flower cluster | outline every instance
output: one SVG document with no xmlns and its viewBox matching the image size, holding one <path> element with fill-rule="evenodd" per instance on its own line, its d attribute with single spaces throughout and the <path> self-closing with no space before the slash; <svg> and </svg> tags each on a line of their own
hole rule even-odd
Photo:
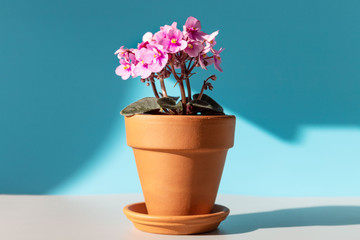
<svg viewBox="0 0 360 240">
<path fill-rule="evenodd" d="M 181 68 L 181 65 L 191 61 L 196 66 L 200 66 L 204 69 L 213 63 L 217 70 L 222 71 L 220 66 L 221 60 L 220 54 L 223 49 L 215 50 L 214 47 L 216 44 L 215 38 L 219 31 L 207 34 L 202 31 L 200 21 L 193 17 L 189 17 L 183 27 L 183 31 L 179 30 L 175 21 L 172 25 L 167 25 L 160 27 L 160 31 L 154 34 L 149 32 L 144 34 L 141 42 L 136 49 L 125 49 L 123 46 L 115 52 L 120 61 L 120 65 L 116 69 L 116 74 L 120 76 L 125 80 L 130 77 L 136 77 L 140 76 L 143 80 L 150 77 L 155 73 L 160 73 L 166 69 L 171 73 L 171 63 L 176 68 Z M 170 74 L 161 73 L 164 78 Z"/>
<path fill-rule="evenodd" d="M 199 94 L 191 95 L 190 77 L 196 73 L 192 72 L 196 66 L 204 69 L 213 64 L 216 69 L 222 72 L 220 54 L 224 49 L 215 50 L 216 41 L 215 39 L 219 32 L 218 30 L 208 35 L 202 31 L 200 21 L 195 18 L 190 16 L 183 27 L 182 31 L 177 28 L 177 23 L 160 27 L 160 31 L 156 32 L 155 34 L 148 32 L 144 34 L 141 42 L 136 49 L 127 49 L 123 46 L 115 52 L 119 59 L 120 63 L 115 72 L 125 80 L 129 78 L 130 76 L 134 78 L 140 76 L 142 82 L 147 82 L 148 87 L 151 84 L 155 97 L 142 99 L 130 105 L 122 111 L 122 114 L 129 115 L 143 112 L 148 112 L 160 114 L 224 114 L 221 106 L 208 96 L 202 93 L 206 90 L 213 90 L 211 82 L 216 80 L 216 76 L 212 75 L 205 80 Z M 181 102 L 177 102 L 178 97 L 168 97 L 164 79 L 169 78 L 172 74 L 175 78 L 180 89 L 181 98 Z M 161 92 L 157 92 L 156 83 L 156 79 L 160 82 Z M 186 85 L 187 95 L 185 89 L 185 83 Z"/>
</svg>

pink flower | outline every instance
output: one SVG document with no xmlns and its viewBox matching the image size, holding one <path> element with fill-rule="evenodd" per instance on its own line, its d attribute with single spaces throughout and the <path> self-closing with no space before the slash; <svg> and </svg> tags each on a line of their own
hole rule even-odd
<svg viewBox="0 0 360 240">
<path fill-rule="evenodd" d="M 140 50 L 142 48 L 146 48 L 149 43 L 148 41 L 144 41 L 146 42 L 139 43 L 137 49 Z"/>
<path fill-rule="evenodd" d="M 114 54 L 118 56 L 119 59 L 122 58 L 127 51 L 127 49 L 124 49 L 124 46 L 121 46 Z"/>
<path fill-rule="evenodd" d="M 204 49 L 204 47 L 202 43 L 198 41 L 190 41 L 192 40 L 188 41 L 187 48 L 184 49 L 184 53 L 185 52 L 191 57 L 197 57 L 202 50 Z"/>
<path fill-rule="evenodd" d="M 219 54 L 225 49 L 220 48 L 218 51 L 214 50 L 212 50 L 213 54 L 214 64 L 214 66 L 218 71 L 223 72 L 223 71 L 220 66 L 221 62 L 221 58 Z"/>
<path fill-rule="evenodd" d="M 144 61 L 140 61 L 135 67 L 134 71 L 134 75 L 135 77 L 137 76 L 141 76 L 141 78 L 145 79 L 149 77 L 150 76 L 152 72 L 149 70 L 149 66 L 146 62 L 145 64 Z"/>
<path fill-rule="evenodd" d="M 135 54 L 136 59 L 140 62 L 140 61 L 144 61 L 146 63 L 151 64 L 153 59 L 153 55 L 152 51 L 148 50 L 150 49 L 145 48 L 141 48 L 141 49 L 136 51 Z"/>
<path fill-rule="evenodd" d="M 160 27 L 160 30 L 164 31 L 165 30 L 173 29 L 177 29 L 177 22 L 173 22 L 171 26 L 167 25 L 163 26 L 164 27 Z"/>
<path fill-rule="evenodd" d="M 122 47 L 115 52 L 115 55 L 116 53 L 119 59 L 123 59 L 128 62 L 130 62 L 130 60 L 132 64 L 136 64 L 136 61 L 134 53 L 134 49 L 124 49 L 123 45 Z"/>
<path fill-rule="evenodd" d="M 162 45 L 165 51 L 169 53 L 176 53 L 182 50 L 183 50 L 187 47 L 187 43 L 184 39 L 183 41 L 183 36 L 182 32 L 178 29 L 176 27 L 176 22 L 174 22 L 171 26 L 167 25 L 161 28 L 161 30 L 155 34 L 154 38 L 158 44 Z"/>
<path fill-rule="evenodd" d="M 125 59 L 129 61 L 131 61 L 132 64 L 136 65 L 138 61 L 136 60 L 135 53 L 135 49 L 130 49 L 126 55 Z"/>
<path fill-rule="evenodd" d="M 142 38 L 143 42 L 139 44 L 138 43 L 138 48 L 139 50 L 144 47 L 147 47 L 148 44 L 156 44 L 155 39 L 154 41 L 153 34 L 150 32 L 148 32 L 144 34 Z"/>
<path fill-rule="evenodd" d="M 143 42 L 150 42 L 148 43 L 152 42 L 151 43 L 154 41 L 153 36 L 154 35 L 150 32 L 148 32 L 144 34 L 142 38 Z"/>
<path fill-rule="evenodd" d="M 170 25 L 163 25 L 158 32 L 154 34 L 148 32 L 143 35 L 142 40 L 135 49 L 128 49 L 121 46 L 115 53 L 119 59 L 120 65 L 116 68 L 115 72 L 125 80 L 130 77 L 135 77 L 140 76 L 143 80 L 152 76 L 157 77 L 157 73 L 167 77 L 166 72 L 169 76 L 169 71 L 164 71 L 164 69 L 170 61 L 176 69 L 181 68 L 184 64 L 189 63 L 195 59 L 194 63 L 198 68 L 199 64 L 203 69 L 207 69 L 208 65 L 214 64 L 214 68 L 222 72 L 220 54 L 223 50 L 221 47 L 218 51 L 213 48 L 216 44 L 215 38 L 219 34 L 219 30 L 208 35 L 201 31 L 201 26 L 200 21 L 190 15 L 186 21 L 182 31 L 177 28 L 177 24 L 175 21 Z"/>
<path fill-rule="evenodd" d="M 184 26 L 183 27 L 183 33 L 186 39 L 187 37 L 190 38 L 192 40 L 202 41 L 204 36 L 206 35 L 205 33 L 201 31 L 201 26 L 200 21 L 195 18 L 191 16 L 189 16 Z"/>
<path fill-rule="evenodd" d="M 115 73 L 119 76 L 121 76 L 123 80 L 127 80 L 130 76 L 133 76 L 133 73 L 134 65 L 127 61 L 122 59 L 120 59 L 120 63 L 121 65 L 116 68 Z"/>
<path fill-rule="evenodd" d="M 205 41 L 206 40 L 205 44 L 206 42 L 205 51 L 207 52 L 211 49 L 216 45 L 215 37 L 218 35 L 219 31 L 216 31 L 212 33 L 212 34 L 204 36 Z"/>
<path fill-rule="evenodd" d="M 168 54 L 163 51 L 163 47 L 160 45 L 148 45 L 148 47 L 147 48 L 152 51 L 153 55 L 153 59 L 152 63 L 149 67 L 149 69 L 153 72 L 159 72 L 166 66 L 168 59 Z"/>
<path fill-rule="evenodd" d="M 138 62 L 136 66 L 135 65 L 134 74 L 136 76 L 141 76 L 141 78 L 147 78 L 151 75 L 152 71 L 149 69 L 149 65 L 152 64 L 153 60 L 153 52 L 150 50 L 146 48 L 141 48 L 141 49 L 136 51 L 135 54 L 136 59 Z"/>
<path fill-rule="evenodd" d="M 207 54 L 203 52 L 200 55 L 199 53 L 198 61 L 199 59 L 199 63 L 201 67 L 202 68 L 206 70 L 207 70 L 206 66 L 208 66 L 212 64 L 214 63 L 212 62 L 214 62 L 212 57 L 207 56 Z"/>
</svg>

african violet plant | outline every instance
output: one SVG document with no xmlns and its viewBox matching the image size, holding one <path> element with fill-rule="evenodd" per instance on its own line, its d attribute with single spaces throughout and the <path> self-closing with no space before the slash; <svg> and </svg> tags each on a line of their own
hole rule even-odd
<svg viewBox="0 0 360 240">
<path fill-rule="evenodd" d="M 139 100 L 131 104 L 122 110 L 121 114 L 127 116 L 143 113 L 155 114 L 206 115 L 224 115 L 223 108 L 215 101 L 203 92 L 208 89 L 212 91 L 213 87 L 210 81 L 216 81 L 216 76 L 212 75 L 205 80 L 202 86 L 200 93 L 191 96 L 190 78 L 195 74 L 193 71 L 195 67 L 200 67 L 207 70 L 208 66 L 213 64 L 216 69 L 222 72 L 220 65 L 221 61 L 220 54 L 224 49 L 214 50 L 216 43 L 215 39 L 219 31 L 216 31 L 211 34 L 207 34 L 201 31 L 201 26 L 200 21 L 195 18 L 190 16 L 183 27 L 183 31 L 178 30 L 176 21 L 171 26 L 167 25 L 160 27 L 160 31 L 154 34 L 149 32 L 144 34 L 142 41 L 136 49 L 127 49 L 123 46 L 115 52 L 120 61 L 120 66 L 117 67 L 115 72 L 125 80 L 131 77 L 141 77 L 141 81 L 152 87 L 155 97 L 147 97 Z M 180 87 L 181 98 L 168 96 L 165 85 L 165 79 L 170 77 L 172 74 L 176 80 L 176 85 Z M 157 92 L 156 82 L 160 82 L 161 92 Z"/>
</svg>

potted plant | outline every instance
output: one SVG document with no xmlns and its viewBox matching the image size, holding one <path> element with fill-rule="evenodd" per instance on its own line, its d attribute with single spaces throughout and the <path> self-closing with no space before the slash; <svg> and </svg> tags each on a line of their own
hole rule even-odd
<svg viewBox="0 0 360 240">
<path fill-rule="evenodd" d="M 146 204 L 147 214 L 153 216 L 188 216 L 210 214 L 213 209 L 228 149 L 233 146 L 235 125 L 235 117 L 224 114 L 223 108 L 214 100 L 203 92 L 207 90 L 213 90 L 212 81 L 217 80 L 216 76 L 212 75 L 205 79 L 200 92 L 192 95 L 190 83 L 190 78 L 195 74 L 194 69 L 198 68 L 207 69 L 211 64 L 222 73 L 220 52 L 224 49 L 215 50 L 217 31 L 207 34 L 202 31 L 200 21 L 193 17 L 189 17 L 183 27 L 183 31 L 179 30 L 175 21 L 172 25 L 164 25 L 155 35 L 149 32 L 144 34 L 141 43 L 134 49 L 128 49 L 123 46 L 114 53 L 119 57 L 120 63 L 115 72 L 125 80 L 131 77 L 140 77 L 141 81 L 152 88 L 155 97 L 145 97 L 125 107 L 120 113 L 125 116 L 127 144 L 133 148 L 138 172 Z M 180 97 L 169 96 L 166 89 L 166 79 L 172 76 L 175 78 Z M 161 91 L 156 90 L 160 87 Z"/>
</svg>

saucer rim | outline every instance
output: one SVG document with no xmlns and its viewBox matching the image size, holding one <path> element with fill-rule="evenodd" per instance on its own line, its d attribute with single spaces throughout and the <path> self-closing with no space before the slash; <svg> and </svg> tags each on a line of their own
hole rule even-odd
<svg viewBox="0 0 360 240">
<path fill-rule="evenodd" d="M 155 223 L 156 222 L 174 223 L 178 223 L 185 222 L 193 220 L 208 220 L 212 219 L 216 220 L 213 222 L 216 222 L 220 220 L 220 222 L 224 220 L 229 214 L 230 213 L 230 209 L 225 206 L 218 204 L 214 204 L 214 208 L 217 207 L 221 210 L 207 214 L 186 215 L 182 215 L 168 216 L 150 215 L 143 213 L 141 213 L 130 210 L 130 206 L 131 207 L 135 205 L 145 205 L 145 202 L 136 202 L 138 203 L 134 203 L 126 205 L 123 209 L 124 214 L 132 221 L 130 218 L 141 221 L 148 220 Z"/>
</svg>

